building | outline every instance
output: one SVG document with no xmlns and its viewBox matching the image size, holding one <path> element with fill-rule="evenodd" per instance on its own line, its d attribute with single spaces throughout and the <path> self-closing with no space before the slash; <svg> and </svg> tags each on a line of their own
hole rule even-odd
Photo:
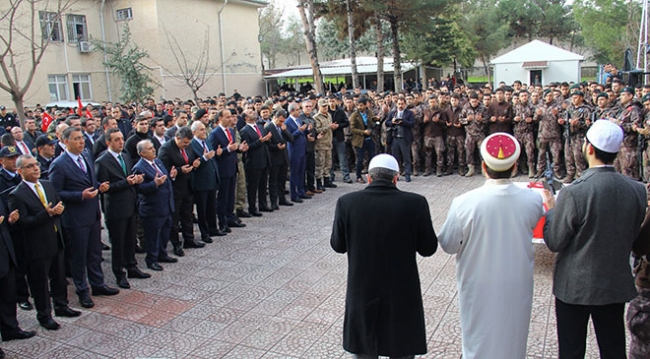
<svg viewBox="0 0 650 359">
<path fill-rule="evenodd" d="M 581 62 L 586 59 L 582 56 L 538 40 L 534 40 L 500 56 L 490 61 L 494 74 L 493 83 L 496 88 L 501 81 L 511 85 L 516 79 L 525 83 L 546 85 L 552 82 L 579 82 L 581 78 Z"/>
<path fill-rule="evenodd" d="M 78 0 L 58 18 L 56 12 L 42 8 L 49 2 L 35 2 L 37 9 L 34 13 L 36 36 L 36 44 L 40 39 L 42 25 L 44 36 L 51 36 L 49 45 L 36 71 L 32 84 L 24 99 L 26 107 L 56 101 L 73 101 L 79 96 L 84 102 L 119 101 L 120 80 L 103 67 L 104 54 L 94 51 L 91 40 L 117 42 L 127 24 L 132 34 L 132 42 L 148 52 L 150 58 L 145 60 L 157 85 L 152 97 L 156 99 L 193 98 L 192 92 L 183 79 L 181 68 L 175 59 L 173 47 L 184 54 L 190 68 L 204 51 L 209 60 L 206 72 L 206 82 L 199 92 L 199 96 L 209 96 L 224 92 L 230 95 L 235 89 L 242 94 L 261 94 L 264 90 L 259 39 L 258 9 L 267 4 L 260 0 L 186 0 L 182 2 L 171 0 Z M 28 2 L 24 2 L 15 20 L 17 26 L 29 28 L 31 13 Z M 0 103 L 12 108 L 13 104 L 8 93 L 0 90 Z M 24 40 L 11 48 L 30 49 L 30 42 Z M 24 80 L 29 69 L 23 64 L 18 75 Z M 0 6 L 0 13 L 4 13 L 10 4 L 3 2 Z M 0 34 L 8 31 L 5 25 L 0 24 Z M 19 55 L 26 59 L 30 58 L 27 50 Z M 50 8 L 55 8 L 57 1 L 49 1 Z M 1 76 L 0 82 L 7 82 Z"/>
</svg>

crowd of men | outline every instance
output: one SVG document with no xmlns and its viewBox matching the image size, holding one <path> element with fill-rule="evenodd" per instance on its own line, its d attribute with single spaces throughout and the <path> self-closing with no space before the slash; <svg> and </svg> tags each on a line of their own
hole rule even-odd
<svg viewBox="0 0 650 359">
<path fill-rule="evenodd" d="M 120 290 L 105 285 L 101 251 L 109 248 L 100 241 L 102 222 L 110 240 L 112 270 L 119 288 L 130 289 L 128 278 L 149 278 L 139 267 L 134 253 L 146 253 L 145 264 L 150 270 L 163 271 L 162 263 L 175 263 L 187 248 L 200 248 L 244 225 L 242 218 L 258 217 L 310 199 L 335 185 L 337 170 L 345 183 L 364 183 L 369 160 L 377 153 L 390 153 L 398 159 L 401 178 L 409 183 L 414 176 L 474 175 L 481 171 L 480 147 L 487 135 L 503 131 L 514 136 L 522 148 L 519 169 L 530 177 L 541 177 L 547 170 L 568 183 L 580 177 L 587 166 L 581 149 L 587 129 L 598 119 L 606 119 L 620 126 L 626 134 L 615 162 L 618 171 L 636 180 L 647 180 L 650 152 L 644 142 L 650 134 L 650 85 L 635 88 L 625 87 L 616 77 L 607 87 L 595 83 L 559 84 L 528 86 L 518 81 L 497 88 L 464 86 L 429 88 L 422 92 L 381 93 L 357 90 L 326 94 L 277 92 L 266 98 L 221 94 L 197 102 L 176 100 L 127 105 L 108 103 L 76 109 L 26 109 L 22 122 L 0 105 L 0 164 L 0 224 L 5 245 L 0 247 L 0 290 L 13 295 L 3 296 L 1 329 L 3 340 L 33 336 L 33 332 L 20 331 L 15 319 L 16 306 L 29 311 L 32 294 L 41 326 L 52 330 L 60 328 L 51 315 L 53 300 L 55 316 L 77 316 L 81 313 L 68 307 L 65 276 L 71 277 L 82 307 L 94 307 L 91 295 L 116 295 Z M 198 223 L 199 237 L 195 237 L 193 222 Z"/>
</svg>

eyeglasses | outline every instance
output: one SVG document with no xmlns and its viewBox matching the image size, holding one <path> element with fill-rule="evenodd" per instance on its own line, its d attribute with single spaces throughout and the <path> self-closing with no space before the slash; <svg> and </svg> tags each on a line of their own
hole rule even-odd
<svg viewBox="0 0 650 359">
<path fill-rule="evenodd" d="M 30 163 L 32 164 L 28 164 L 21 166 L 21 168 L 28 169 L 30 169 L 38 166 L 38 164 L 36 163 Z"/>
</svg>

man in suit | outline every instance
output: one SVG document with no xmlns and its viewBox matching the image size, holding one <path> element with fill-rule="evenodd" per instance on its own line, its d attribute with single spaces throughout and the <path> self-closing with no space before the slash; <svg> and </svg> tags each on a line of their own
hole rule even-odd
<svg viewBox="0 0 650 359">
<path fill-rule="evenodd" d="M 137 194 L 134 186 L 143 182 L 144 175 L 140 174 L 131 174 L 132 162 L 129 156 L 123 151 L 124 147 L 123 135 L 119 129 L 109 129 L 105 136 L 108 146 L 108 150 L 95 161 L 95 170 L 99 182 L 109 182 L 109 189 L 102 194 L 102 206 L 112 248 L 112 268 L 117 284 L 120 288 L 129 289 L 130 285 L 125 274 L 130 278 L 149 278 L 150 274 L 144 273 L 138 269 L 135 256 L 136 226 L 136 208 Z M 126 267 L 127 273 L 123 272 Z"/>
<path fill-rule="evenodd" d="M 280 110 L 275 113 L 272 121 L 265 126 L 265 130 L 272 135 L 268 143 L 270 157 L 269 178 L 269 188 L 270 200 L 272 209 L 276 210 L 280 209 L 278 205 L 292 206 L 293 204 L 287 201 L 284 193 L 286 181 L 286 176 L 289 164 L 289 160 L 287 150 L 287 143 L 293 141 L 293 137 L 287 128 L 285 121 L 288 115 L 285 110 Z"/>
<path fill-rule="evenodd" d="M 100 184 L 97 180 L 94 168 L 83 154 L 85 145 L 82 131 L 75 127 L 68 127 L 61 135 L 67 150 L 59 156 L 51 165 L 49 179 L 52 183 L 64 202 L 66 209 L 62 217 L 62 223 L 67 242 L 66 243 L 71 264 L 72 276 L 81 305 L 86 308 L 90 308 L 94 306 L 88 286 L 89 281 L 93 295 L 116 295 L 120 290 L 107 286 L 104 282 L 104 276 L 101 268 L 102 252 L 101 242 L 100 223 L 101 214 L 97 194 L 106 192 L 109 188 L 107 181 Z"/>
<path fill-rule="evenodd" d="M 41 178 L 47 180 L 49 176 L 49 168 L 53 160 L 55 151 L 55 147 L 57 143 L 55 137 L 51 135 L 41 135 L 36 139 L 35 146 L 37 150 L 36 159 L 39 164 L 40 168 Z"/>
<path fill-rule="evenodd" d="M 558 253 L 555 263 L 553 286 L 555 301 L 559 350 L 559 358 L 583 358 L 585 354 L 588 321 L 592 317 L 601 358 L 626 358 L 626 346 L 624 318 L 625 303 L 637 296 L 629 260 L 640 227 L 646 213 L 647 197 L 643 184 L 615 172 L 613 164 L 623 140 L 623 131 L 619 126 L 607 120 L 598 120 L 587 131 L 583 151 L 589 166 L 582 176 L 560 192 L 555 205 L 551 194 L 546 194 L 549 209 L 544 228 L 544 239 L 550 250 Z"/>
<path fill-rule="evenodd" d="M 170 140 L 171 138 L 165 135 L 165 131 L 164 120 L 159 117 L 154 117 L 151 121 L 151 127 L 152 135 L 154 140 L 152 141 L 157 152 L 161 146 L 166 142 Z"/>
<path fill-rule="evenodd" d="M 415 253 L 429 257 L 437 250 L 437 238 L 432 225 L 428 201 L 423 196 L 398 190 L 396 186 L 399 173 L 399 167 L 394 157 L 381 153 L 370 161 L 367 176 L 370 183 L 365 190 L 341 196 L 337 202 L 331 239 L 331 246 L 337 253 L 347 253 L 349 266 L 343 335 L 343 348 L 359 358 L 376 358 L 380 355 L 398 358 L 412 358 L 427 351 L 425 325 L 422 297 Z"/>
<path fill-rule="evenodd" d="M 102 136 L 98 137 L 93 146 L 92 151 L 93 158 L 98 158 L 107 148 L 106 140 L 104 134 L 111 128 L 118 128 L 117 121 L 112 116 L 107 116 L 102 119 L 101 123 L 102 127 Z"/>
<path fill-rule="evenodd" d="M 352 134 L 351 144 L 356 153 L 356 181 L 359 183 L 366 183 L 362 176 L 362 172 L 364 159 L 366 153 L 368 154 L 368 158 L 373 159 L 375 152 L 375 146 L 372 137 L 372 127 L 376 119 L 370 107 L 368 99 L 362 96 L 358 101 L 355 111 L 350 116 L 350 130 Z"/>
<path fill-rule="evenodd" d="M 61 123 L 55 127 L 55 135 L 57 138 L 57 143 L 55 147 L 55 151 L 54 158 L 58 158 L 61 154 L 65 152 L 65 144 L 62 139 L 62 135 L 63 131 L 69 127 L 66 123 Z"/>
<path fill-rule="evenodd" d="M 264 129 L 259 127 L 256 123 L 258 117 L 254 110 L 246 110 L 244 113 L 246 124 L 240 131 L 242 140 L 249 144 L 249 148 L 244 159 L 244 165 L 247 183 L 247 196 L 249 208 L 248 211 L 252 216 L 261 216 L 260 211 L 269 212 L 274 211 L 268 205 L 266 200 L 268 175 L 267 169 L 269 165 L 269 156 L 266 144 L 271 139 L 271 133 L 267 133 Z M 259 212 L 258 210 L 257 203 L 259 203 Z"/>
<path fill-rule="evenodd" d="M 17 263 L 12 240 L 8 228 L 8 224 L 13 224 L 21 217 L 16 209 L 9 214 L 8 210 L 4 201 L 0 197 L 0 293 L 3 293 L 0 297 L 0 335 L 3 341 L 7 341 L 15 339 L 25 339 L 33 337 L 36 333 L 33 331 L 25 331 L 20 328 L 17 321 L 16 304 L 15 270 Z M 4 357 L 4 352 L 0 348 L 0 358 Z"/>
<path fill-rule="evenodd" d="M 392 152 L 404 168 L 404 174 L 407 182 L 411 181 L 412 168 L 411 153 L 411 145 L 413 141 L 413 134 L 412 129 L 415 125 L 415 118 L 411 110 L 406 108 L 406 100 L 401 97 L 397 101 L 397 105 L 396 109 L 390 112 L 386 122 L 386 126 L 393 129 Z"/>
<path fill-rule="evenodd" d="M 176 263 L 178 260 L 169 256 L 166 249 L 170 236 L 172 217 L 175 209 L 173 191 L 171 182 L 177 177 L 177 171 L 175 167 L 168 173 L 162 162 L 156 158 L 156 150 L 151 140 L 144 140 L 135 145 L 141 158 L 133 168 L 133 173 L 144 175 L 142 183 L 136 185 L 138 190 L 138 209 L 142 222 L 147 251 L 145 259 L 148 268 L 158 271 L 164 270 L 159 263 Z"/>
<path fill-rule="evenodd" d="M 188 113 L 182 110 L 178 110 L 180 111 L 175 111 L 174 118 L 175 125 L 169 128 L 164 134 L 165 136 L 170 138 L 174 138 L 177 130 L 187 125 L 188 121 Z"/>
<path fill-rule="evenodd" d="M 306 146 L 307 139 L 306 138 L 307 124 L 300 121 L 300 106 L 296 103 L 291 103 L 288 107 L 290 115 L 286 123 L 287 129 L 291 134 L 294 140 L 288 144 L 288 148 L 290 159 L 290 197 L 293 202 L 300 203 L 305 199 L 312 198 L 306 195 L 305 188 Z"/>
<path fill-rule="evenodd" d="M 192 214 L 193 204 L 193 198 L 190 186 L 190 173 L 201 165 L 201 160 L 195 157 L 192 151 L 188 151 L 188 147 L 193 137 L 189 127 L 182 127 L 176 131 L 174 138 L 163 145 L 158 153 L 158 157 L 169 173 L 174 167 L 179 172 L 172 184 L 174 197 L 175 209 L 172 219 L 172 227 L 170 235 L 170 240 L 174 248 L 174 253 L 179 256 L 184 256 L 183 248 L 201 248 L 205 246 L 205 243 L 194 239 Z M 184 242 L 179 241 L 179 222 Z"/>
<path fill-rule="evenodd" d="M 42 132 L 37 130 L 36 124 L 36 120 L 31 117 L 29 117 L 25 119 L 25 124 L 24 141 L 25 141 L 33 145 L 34 147 L 36 139 L 43 134 Z"/>
<path fill-rule="evenodd" d="M 143 140 L 148 139 L 152 140 L 153 144 L 153 137 L 149 134 L 150 124 L 148 116 L 139 115 L 134 119 L 135 125 L 135 132 L 131 136 L 127 138 L 124 145 L 124 149 L 131 159 L 132 163 L 136 163 L 140 158 L 137 152 L 137 148 L 136 147 L 137 143 Z"/>
<path fill-rule="evenodd" d="M 207 139 L 207 131 L 205 125 L 199 121 L 192 122 L 191 130 L 194 135 L 189 147 L 196 158 L 200 159 L 201 165 L 191 173 L 191 186 L 195 200 L 197 210 L 198 224 L 201 234 L 201 241 L 208 243 L 212 243 L 211 236 L 223 236 L 227 234 L 220 230 L 217 225 L 216 202 L 216 190 L 219 184 L 219 174 L 218 167 L 215 156 L 220 154 L 224 151 L 220 147 L 214 150 Z"/>
<path fill-rule="evenodd" d="M 68 307 L 67 286 L 65 276 L 64 253 L 64 247 L 60 217 L 64 210 L 61 199 L 52 185 L 47 181 L 39 181 L 40 175 L 40 169 L 37 160 L 30 155 L 22 155 L 17 162 L 18 171 L 23 180 L 9 195 L 9 210 L 17 210 L 20 215 L 19 220 L 12 226 L 16 228 L 14 232 L 25 253 L 25 259 L 28 263 L 28 278 L 31 291 L 37 311 L 37 318 L 41 326 L 49 330 L 58 330 L 60 325 L 52 319 L 50 297 L 50 290 L 54 304 L 54 311 L 56 316 L 67 317 L 77 317 L 82 313 Z"/>
<path fill-rule="evenodd" d="M 217 200 L 217 212 L 219 229 L 227 233 L 231 231 L 230 226 L 233 220 L 235 203 L 235 191 L 237 172 L 237 153 L 245 152 L 249 148 L 245 142 L 237 143 L 235 131 L 232 128 L 236 118 L 229 110 L 225 109 L 218 113 L 218 118 L 219 124 L 210 134 L 208 140 L 212 145 L 212 148 L 223 148 L 221 155 L 216 155 L 219 172 L 219 188 Z"/>
<path fill-rule="evenodd" d="M 93 118 L 83 118 L 81 121 L 81 126 L 84 133 L 85 144 L 85 148 L 88 153 L 92 155 L 95 141 L 97 140 L 99 136 L 96 132 L 97 126 Z"/>
<path fill-rule="evenodd" d="M 24 141 L 24 133 L 20 127 L 17 126 L 12 128 L 11 133 L 15 140 L 15 145 L 19 152 L 23 155 L 28 154 L 32 155 L 34 146 L 31 143 Z"/>
<path fill-rule="evenodd" d="M 299 119 L 303 124 L 307 124 L 305 139 L 306 139 L 305 178 L 304 177 L 306 193 L 312 195 L 315 193 L 322 193 L 323 191 L 315 187 L 315 172 L 316 168 L 315 155 L 315 143 L 317 135 L 315 127 L 315 121 L 312 116 L 315 101 L 315 97 L 314 100 L 308 99 L 303 100 L 301 104 L 302 108 L 302 112 L 300 115 Z"/>
</svg>

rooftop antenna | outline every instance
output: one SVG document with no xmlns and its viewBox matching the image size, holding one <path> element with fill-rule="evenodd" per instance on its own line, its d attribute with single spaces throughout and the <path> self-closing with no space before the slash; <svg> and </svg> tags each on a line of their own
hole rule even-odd
<svg viewBox="0 0 650 359">
<path fill-rule="evenodd" d="M 648 41 L 648 0 L 642 0 L 642 12 L 640 24 L 639 35 L 639 39 L 637 51 L 637 58 L 636 65 L 637 69 L 643 69 L 644 75 L 644 83 L 648 82 L 647 74 L 648 70 L 648 52 L 650 51 L 650 47 Z"/>
</svg>

